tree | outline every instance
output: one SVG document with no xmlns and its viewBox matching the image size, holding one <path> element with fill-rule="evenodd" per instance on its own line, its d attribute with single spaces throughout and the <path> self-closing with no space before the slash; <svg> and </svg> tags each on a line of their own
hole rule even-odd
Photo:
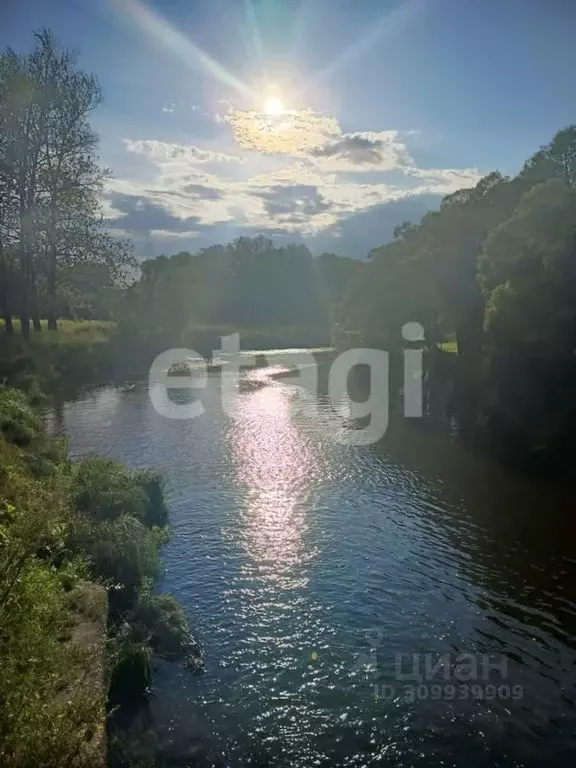
<svg viewBox="0 0 576 768">
<path fill-rule="evenodd" d="M 552 178 L 561 179 L 567 186 L 572 187 L 576 186 L 576 125 L 570 125 L 558 132 L 549 144 L 545 145 L 526 162 L 520 177 L 530 185 L 540 183 Z"/>
<path fill-rule="evenodd" d="M 42 266 L 44 271 L 46 304 L 49 329 L 56 329 L 56 297 L 58 267 L 73 263 L 82 257 L 91 240 L 92 229 L 98 221 L 101 194 L 106 172 L 97 165 L 94 154 L 99 140 L 87 121 L 88 116 L 101 102 L 101 90 L 95 77 L 75 69 L 75 57 L 70 51 L 59 49 L 48 31 L 37 34 L 37 47 L 29 58 L 29 69 L 46 102 L 44 131 L 39 168 L 39 230 L 38 247 L 43 250 Z"/>
<path fill-rule="evenodd" d="M 480 265 L 481 283 L 487 299 L 486 325 L 490 341 L 488 357 L 488 427 L 496 446 L 517 461 L 526 462 L 536 460 L 562 467 L 572 459 L 571 436 L 576 428 L 576 408 L 572 395 L 576 381 L 576 191 L 561 179 L 551 179 L 526 193 L 511 217 L 495 229 L 486 242 Z"/>
<path fill-rule="evenodd" d="M 0 270 L 7 287 L 0 299 L 9 330 L 12 308 L 9 304 L 9 295 L 16 296 L 23 335 L 28 336 L 30 319 L 40 331 L 40 312 L 45 311 L 50 329 L 55 330 L 62 297 L 58 290 L 66 283 L 65 272 L 77 265 L 90 263 L 106 265 L 110 272 L 124 274 L 131 264 L 131 255 L 126 243 L 115 242 L 106 232 L 101 210 L 101 195 L 108 172 L 98 165 L 96 153 L 98 140 L 87 119 L 102 100 L 97 78 L 78 69 L 75 56 L 71 51 L 60 48 L 49 31 L 45 30 L 35 34 L 36 47 L 28 56 L 19 56 L 9 49 L 0 56 L 0 188 L 3 194 L 0 206 Z"/>
<path fill-rule="evenodd" d="M 0 124 L 2 139 L 0 146 L 0 184 L 3 194 L 1 235 L 4 273 L 16 281 L 22 332 L 26 337 L 29 332 L 30 313 L 35 309 L 35 290 L 33 256 L 37 173 L 41 147 L 41 130 L 44 114 L 44 106 L 38 90 L 27 69 L 27 61 L 8 49 L 0 59 L 0 92 L 2 100 L 0 106 Z M 17 276 L 9 264 L 7 255 L 12 249 L 18 268 Z"/>
</svg>

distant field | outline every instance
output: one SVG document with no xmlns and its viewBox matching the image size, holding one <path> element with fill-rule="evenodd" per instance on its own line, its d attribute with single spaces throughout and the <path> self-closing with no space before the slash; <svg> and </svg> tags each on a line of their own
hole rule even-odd
<svg viewBox="0 0 576 768">
<path fill-rule="evenodd" d="M 47 321 L 41 320 L 42 332 L 38 333 L 31 328 L 30 335 L 31 341 L 41 343 L 66 343 L 107 341 L 115 327 L 115 323 L 111 321 L 89 320 L 62 320 L 58 322 L 58 330 L 54 332 L 47 329 Z M 13 322 L 15 335 L 20 333 L 20 323 L 16 318 Z M 5 322 L 0 319 L 0 334 L 5 332 Z"/>
<path fill-rule="evenodd" d="M 455 354 L 458 352 L 458 348 L 456 340 L 447 340 L 439 344 L 440 348 L 443 352 Z"/>
</svg>

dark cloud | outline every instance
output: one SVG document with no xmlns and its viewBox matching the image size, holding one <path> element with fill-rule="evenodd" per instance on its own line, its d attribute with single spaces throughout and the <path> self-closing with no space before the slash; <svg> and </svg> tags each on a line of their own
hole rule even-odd
<svg viewBox="0 0 576 768">
<path fill-rule="evenodd" d="M 224 196 L 221 191 L 213 187 L 195 183 L 191 183 L 183 186 L 183 191 L 197 199 L 210 200 L 218 200 L 223 199 Z"/>
<path fill-rule="evenodd" d="M 349 214 L 338 223 L 314 235 L 303 236 L 298 230 L 299 219 L 292 231 L 282 228 L 255 228 L 239 222 L 229 222 L 196 228 L 197 234 L 189 237 L 181 236 L 176 240 L 165 234 L 155 234 L 151 237 L 145 237 L 141 232 L 134 238 L 137 255 L 142 258 L 157 256 L 161 253 L 169 254 L 182 250 L 194 252 L 203 247 L 216 244 L 229 242 L 239 236 L 254 236 L 261 233 L 283 244 L 290 242 L 307 245 L 313 253 L 319 254 L 325 251 L 360 259 L 366 258 L 370 250 L 391 240 L 395 226 L 405 221 L 418 222 L 428 210 L 438 210 L 442 196 L 429 195 L 408 197 L 397 201 L 378 204 L 367 210 Z M 284 225 L 289 222 L 283 218 Z"/>
<path fill-rule="evenodd" d="M 357 134 L 350 134 L 311 151 L 312 155 L 318 157 L 340 157 L 345 159 L 356 165 L 363 164 L 380 164 L 385 160 L 383 152 L 384 148 L 391 146 L 381 139 L 373 139 Z"/>
<path fill-rule="evenodd" d="M 369 209 L 349 214 L 336 224 L 326 228 L 307 242 L 314 253 L 328 251 L 354 258 L 365 258 L 372 249 L 392 240 L 394 228 L 406 220 L 417 224 L 428 210 L 438 210 L 443 196 L 435 195 L 417 195 L 390 202 L 386 202 L 375 205 Z"/>
<path fill-rule="evenodd" d="M 302 222 L 308 218 L 330 209 L 331 205 L 318 190 L 317 186 L 309 185 L 276 185 L 264 190 L 252 192 L 253 195 L 264 200 L 264 206 L 267 213 L 274 218 L 281 218 L 286 221 L 296 223 Z"/>
<path fill-rule="evenodd" d="M 122 215 L 108 221 L 108 228 L 143 233 L 159 230 L 177 233 L 192 231 L 198 229 L 201 219 L 196 216 L 181 218 L 174 216 L 158 203 L 152 202 L 147 198 L 141 196 L 112 192 L 107 195 L 113 208 Z"/>
</svg>

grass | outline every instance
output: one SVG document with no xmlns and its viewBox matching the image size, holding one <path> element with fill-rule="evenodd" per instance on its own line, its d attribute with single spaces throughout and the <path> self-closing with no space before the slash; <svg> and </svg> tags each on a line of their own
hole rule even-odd
<svg viewBox="0 0 576 768">
<path fill-rule="evenodd" d="M 456 340 L 446 340 L 440 343 L 439 348 L 444 352 L 452 354 L 458 354 L 458 346 Z"/>
<path fill-rule="evenodd" d="M 59 320 L 57 331 L 48 331 L 46 319 L 41 321 L 42 332 L 38 333 L 31 329 L 30 338 L 31 343 L 39 343 L 43 344 L 87 342 L 95 343 L 108 341 L 116 327 L 116 323 L 112 321 L 88 320 Z M 20 334 L 20 320 L 13 319 L 14 335 Z M 4 320 L 0 320 L 0 334 L 6 331 Z"/>
<path fill-rule="evenodd" d="M 162 477 L 151 471 L 132 471 L 117 462 L 95 458 L 69 462 L 64 442 L 48 437 L 38 414 L 21 391 L 0 387 L 0 660 L 0 765 L 4 768 L 28 768 L 39 764 L 46 768 L 95 768 L 102 765 L 105 693 L 104 670 L 109 674 L 114 695 L 132 701 L 147 692 L 153 652 L 167 660 L 181 659 L 194 669 L 201 667 L 200 650 L 190 634 L 184 611 L 173 598 L 152 591 L 161 572 L 160 549 L 169 536 L 168 511 L 164 499 Z"/>
<path fill-rule="evenodd" d="M 31 330 L 29 340 L 21 338 L 19 322 L 14 321 L 14 334 L 5 333 L 4 321 L 0 321 L 0 382 L 7 386 L 16 387 L 35 397 L 40 392 L 52 394 L 57 391 L 66 391 L 71 394 L 84 385 L 105 382 L 112 376 L 114 363 L 114 341 L 116 334 L 116 323 L 106 321 L 73 320 L 64 320 L 59 323 L 57 331 L 48 331 L 44 320 L 41 333 Z"/>
</svg>

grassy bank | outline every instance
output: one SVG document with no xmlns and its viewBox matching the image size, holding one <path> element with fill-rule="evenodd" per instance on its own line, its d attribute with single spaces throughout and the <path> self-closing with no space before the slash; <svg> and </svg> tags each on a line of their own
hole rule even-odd
<svg viewBox="0 0 576 768">
<path fill-rule="evenodd" d="M 168 332 L 161 329 L 141 329 L 129 321 L 117 323 L 100 321 L 65 321 L 60 321 L 57 331 L 48 331 L 44 322 L 41 332 L 32 333 L 27 341 L 18 334 L 18 323 L 14 320 L 14 333 L 8 334 L 0 321 L 0 384 L 21 389 L 34 398 L 42 393 L 72 395 L 82 387 L 115 381 L 121 383 L 129 380 L 145 378 L 155 357 L 170 348 L 185 347 L 195 350 L 209 359 L 213 352 L 221 349 L 221 338 L 239 332 L 241 350 L 272 349 L 325 346 L 329 341 L 324 331 L 315 327 L 297 326 L 271 328 L 259 327 L 237 327 L 230 325 L 191 325 L 183 331 Z"/>
<path fill-rule="evenodd" d="M 161 572 L 160 549 L 168 536 L 168 511 L 164 502 L 161 479 L 152 472 L 131 472 L 119 463 L 94 458 L 73 462 L 67 458 L 65 442 L 46 437 L 40 419 L 25 395 L 17 390 L 4 388 L 0 390 L 0 655 L 3 663 L 0 679 L 0 764 L 13 768 L 35 765 L 92 768 L 98 764 L 97 745 L 103 743 L 108 686 L 115 696 L 145 694 L 154 653 L 168 659 L 183 659 L 193 666 L 200 665 L 199 649 L 190 636 L 182 609 L 170 596 L 153 594 L 153 588 Z M 108 596 L 107 635 L 99 644 L 85 639 L 94 637 L 94 622 L 103 616 L 89 584 L 99 584 L 100 593 Z M 102 669 L 99 685 L 94 670 Z"/>
<path fill-rule="evenodd" d="M 116 323 L 99 321 L 61 321 L 57 331 L 48 331 L 44 326 L 41 332 L 32 333 L 29 340 L 25 340 L 18 334 L 18 326 L 15 321 L 15 333 L 9 334 L 0 326 L 0 382 L 6 386 L 16 387 L 33 396 L 43 393 L 72 393 L 80 387 L 110 380 L 114 370 L 114 351 L 113 340 L 116 334 Z"/>
</svg>

